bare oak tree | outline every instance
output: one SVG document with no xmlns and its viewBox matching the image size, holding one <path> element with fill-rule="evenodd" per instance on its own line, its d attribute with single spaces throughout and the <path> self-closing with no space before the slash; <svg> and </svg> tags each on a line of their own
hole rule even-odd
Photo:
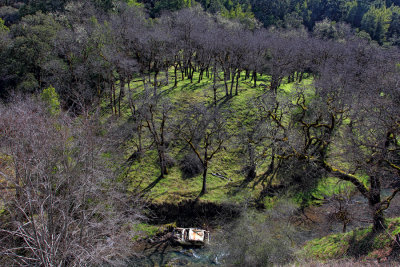
<svg viewBox="0 0 400 267">
<path fill-rule="evenodd" d="M 225 130 L 226 124 L 220 112 L 217 108 L 208 108 L 200 104 L 186 111 L 186 119 L 177 126 L 179 136 L 186 142 L 201 162 L 203 169 L 203 178 L 202 189 L 199 195 L 199 197 L 203 196 L 207 191 L 207 174 L 210 162 L 216 154 L 223 149 L 223 143 L 227 141 L 228 137 L 226 129 Z"/>
<path fill-rule="evenodd" d="M 109 161 L 110 156 L 106 132 L 96 116 L 87 113 L 78 118 L 72 118 L 67 114 L 51 115 L 43 104 L 33 100 L 16 100 L 6 106 L 0 105 L 0 156 L 2 164 L 0 168 L 0 178 L 7 187 L 3 189 L 1 200 L 6 211 L 4 218 L 5 223 L 0 226 L 0 257 L 4 257 L 9 261 L 21 265 L 61 266 L 109 263 L 116 264 L 123 256 L 131 253 L 131 227 L 139 217 L 139 203 L 136 198 L 130 198 L 116 180 Z"/>
</svg>

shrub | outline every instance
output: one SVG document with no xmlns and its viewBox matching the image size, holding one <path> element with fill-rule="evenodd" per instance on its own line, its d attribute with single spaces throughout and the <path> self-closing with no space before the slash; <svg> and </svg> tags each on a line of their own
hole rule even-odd
<svg viewBox="0 0 400 267">
<path fill-rule="evenodd" d="M 179 165 L 183 175 L 186 178 L 191 178 L 201 173 L 203 169 L 202 165 L 200 161 L 197 157 L 197 156 L 192 153 L 191 153 L 184 155 L 184 156 L 180 161 Z"/>
<path fill-rule="evenodd" d="M 288 263 L 294 259 L 296 232 L 292 226 L 288 222 L 290 216 L 294 211 L 296 207 L 288 201 L 282 201 L 276 204 L 274 208 L 263 213 L 259 213 L 252 211 L 243 212 L 241 217 L 219 238 L 218 246 L 221 246 L 220 250 L 224 251 L 221 259 L 229 266 L 258 266 L 281 265 Z"/>
</svg>

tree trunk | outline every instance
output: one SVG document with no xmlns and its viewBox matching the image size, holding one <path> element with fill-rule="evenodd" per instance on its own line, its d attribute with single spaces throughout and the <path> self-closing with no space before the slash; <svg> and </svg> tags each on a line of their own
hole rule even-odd
<svg viewBox="0 0 400 267">
<path fill-rule="evenodd" d="M 122 78 L 120 81 L 120 91 L 118 99 L 118 116 L 121 117 L 121 103 L 123 96 L 124 98 L 125 92 L 125 78 Z"/>
<path fill-rule="evenodd" d="M 378 232 L 379 232 L 383 230 L 386 228 L 385 221 L 383 213 L 383 211 L 380 211 L 376 209 L 373 209 L 373 231 Z"/>
<path fill-rule="evenodd" d="M 290 82 L 291 83 L 293 83 L 295 80 L 295 72 L 293 72 L 291 76 L 289 77 L 291 77 Z"/>
<path fill-rule="evenodd" d="M 226 94 L 227 98 L 229 96 L 229 92 L 227 80 L 228 79 L 228 75 L 227 71 L 224 70 L 224 82 Z"/>
<path fill-rule="evenodd" d="M 181 79 L 182 81 L 186 78 L 185 77 L 184 70 L 185 72 L 184 68 L 181 63 L 178 63 L 181 73 Z"/>
<path fill-rule="evenodd" d="M 143 151 L 142 140 L 142 121 L 140 120 L 137 126 L 138 136 L 138 149 L 139 159 L 139 163 L 141 160 L 141 156 Z"/>
<path fill-rule="evenodd" d="M 271 80 L 271 82 L 270 89 L 276 94 L 281 82 L 281 78 L 275 75 L 272 75 Z"/>
<path fill-rule="evenodd" d="M 114 94 L 113 90 L 113 86 L 110 86 L 110 104 L 112 113 L 114 116 L 114 109 L 113 98 Z"/>
<path fill-rule="evenodd" d="M 158 84 L 157 86 L 158 80 L 157 82 L 158 71 L 155 71 L 154 76 L 154 96 L 158 95 L 157 94 L 157 88 Z"/>
<path fill-rule="evenodd" d="M 255 70 L 253 73 L 254 85 L 254 87 L 257 87 L 257 73 Z"/>
<path fill-rule="evenodd" d="M 238 88 L 239 80 L 241 72 L 242 71 L 238 70 L 238 73 L 236 77 L 236 83 L 235 94 L 237 97 L 238 93 Z"/>
<path fill-rule="evenodd" d="M 235 81 L 235 79 L 236 71 L 234 70 L 232 71 L 231 80 L 230 95 L 231 98 L 233 95 L 233 89 Z"/>
<path fill-rule="evenodd" d="M 146 83 L 146 75 L 144 74 L 142 74 L 142 76 L 143 88 L 147 88 L 146 85 L 147 81 Z"/>
<path fill-rule="evenodd" d="M 168 172 L 166 165 L 165 158 L 164 148 L 162 145 L 158 147 L 158 153 L 159 157 L 160 169 L 161 175 L 160 173 L 161 178 L 162 178 L 169 173 Z"/>
<path fill-rule="evenodd" d="M 206 180 L 208 168 L 208 163 L 206 159 L 203 165 L 203 178 L 202 189 L 199 195 L 200 196 L 202 196 L 207 193 Z"/>
<path fill-rule="evenodd" d="M 247 167 L 249 167 L 249 169 L 246 176 L 246 182 L 250 182 L 254 180 L 256 177 L 256 167 L 253 163 L 252 165 Z"/>
<path fill-rule="evenodd" d="M 169 70 L 167 66 L 166 69 L 166 74 L 165 72 L 166 78 L 166 86 L 170 85 L 169 84 Z"/>
<path fill-rule="evenodd" d="M 22 201 L 21 200 L 22 192 L 21 187 L 20 176 L 19 169 L 19 165 L 17 160 L 14 161 L 15 169 L 15 190 L 15 195 L 18 202 Z"/>
<path fill-rule="evenodd" d="M 200 83 L 203 77 L 204 70 L 202 67 L 200 70 L 198 81 L 198 83 Z"/>
<path fill-rule="evenodd" d="M 195 70 L 195 69 L 190 63 L 190 70 L 189 68 L 190 76 L 190 83 L 193 83 L 193 78 Z"/>
<path fill-rule="evenodd" d="M 114 82 L 110 83 L 112 84 L 113 98 L 113 103 L 115 115 L 117 115 L 117 111 L 116 96 L 116 90 Z"/>
<path fill-rule="evenodd" d="M 216 79 L 216 75 L 217 71 L 216 67 L 216 63 L 214 63 L 213 72 L 213 86 L 214 102 L 214 106 L 218 105 L 217 104 L 217 94 Z"/>
<path fill-rule="evenodd" d="M 174 65 L 174 74 L 175 78 L 174 87 L 177 87 L 178 82 L 177 71 L 178 66 L 176 65 Z"/>
<path fill-rule="evenodd" d="M 190 81 L 190 83 L 193 83 L 192 70 L 191 66 L 189 66 L 188 69 L 188 74 L 187 75 Z"/>
<path fill-rule="evenodd" d="M 132 116 L 134 116 L 136 112 L 132 97 L 132 94 L 130 86 L 130 78 L 127 79 L 127 83 L 128 97 L 129 105 L 131 112 Z"/>
<path fill-rule="evenodd" d="M 385 229 L 385 223 L 383 211 L 381 208 L 381 196 L 380 198 L 381 191 L 381 187 L 379 178 L 372 176 L 371 175 L 370 180 L 371 188 L 370 188 L 368 200 L 369 206 L 372 213 L 373 221 L 373 231 L 379 232 L 380 231 L 384 229 Z"/>
</svg>

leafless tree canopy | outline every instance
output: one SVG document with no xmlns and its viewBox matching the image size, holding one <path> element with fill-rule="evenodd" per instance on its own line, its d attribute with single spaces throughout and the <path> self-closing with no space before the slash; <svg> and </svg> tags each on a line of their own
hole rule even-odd
<svg viewBox="0 0 400 267">
<path fill-rule="evenodd" d="M 19 99 L 8 105 L 0 105 L 0 156 L 1 206 L 7 220 L 2 222 L 0 230 L 0 256 L 4 262 L 26 265 L 56 266 L 97 264 L 108 262 L 114 264 L 130 252 L 131 227 L 139 217 L 139 202 L 133 197 L 129 199 L 114 175 L 109 152 L 107 130 L 100 124 L 96 115 L 88 112 L 78 118 L 73 118 L 64 113 L 58 116 L 50 115 L 42 102 L 26 99 Z"/>
</svg>

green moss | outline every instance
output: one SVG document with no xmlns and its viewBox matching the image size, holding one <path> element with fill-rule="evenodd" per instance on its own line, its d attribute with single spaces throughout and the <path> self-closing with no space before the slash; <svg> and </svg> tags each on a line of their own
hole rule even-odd
<svg viewBox="0 0 400 267">
<path fill-rule="evenodd" d="M 150 238 L 155 236 L 160 231 L 160 227 L 158 226 L 148 224 L 144 223 L 138 223 L 140 224 L 136 224 L 133 226 L 133 230 L 138 233 L 138 234 L 133 237 L 134 241 L 135 241 L 141 238 Z"/>
<path fill-rule="evenodd" d="M 344 192 L 350 192 L 355 190 L 355 189 L 354 185 L 350 182 L 340 180 L 334 177 L 328 177 L 323 179 L 318 183 L 317 187 L 313 193 L 314 198 L 322 199 L 326 197 L 329 197 L 335 194 L 340 194 Z"/>
</svg>

